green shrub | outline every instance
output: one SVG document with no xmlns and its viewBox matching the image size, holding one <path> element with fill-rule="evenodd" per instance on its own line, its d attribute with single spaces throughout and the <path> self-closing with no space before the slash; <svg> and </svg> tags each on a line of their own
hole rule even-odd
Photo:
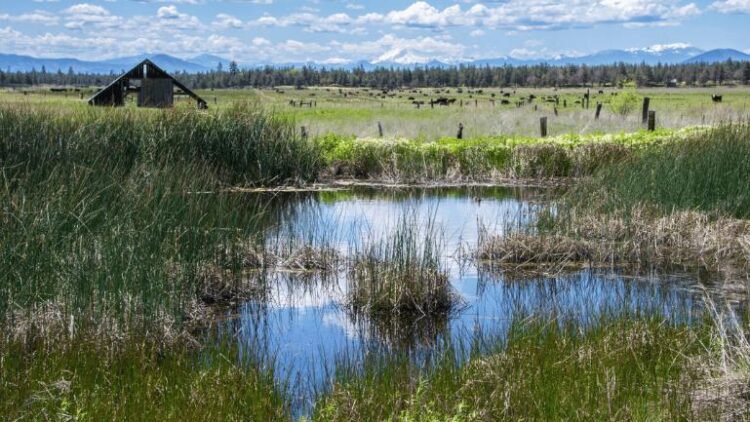
<svg viewBox="0 0 750 422">
<path fill-rule="evenodd" d="M 613 113 L 619 114 L 623 116 L 627 116 L 636 110 L 642 99 L 634 90 L 626 90 L 621 92 L 616 96 L 613 97 L 610 102 L 610 107 Z"/>
</svg>

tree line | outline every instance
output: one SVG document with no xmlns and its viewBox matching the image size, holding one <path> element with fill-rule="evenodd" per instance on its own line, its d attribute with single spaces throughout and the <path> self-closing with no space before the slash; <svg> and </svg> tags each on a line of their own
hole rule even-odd
<svg viewBox="0 0 750 422">
<path fill-rule="evenodd" d="M 401 87 L 440 87 L 457 86 L 480 87 L 510 87 L 620 86 L 633 83 L 639 86 L 671 86 L 676 84 L 694 86 L 737 84 L 750 85 L 750 62 L 729 61 L 721 63 L 667 64 L 649 65 L 645 64 L 579 65 L 553 66 L 545 64 L 518 66 L 480 66 L 466 65 L 447 67 L 388 68 L 384 67 L 369 69 L 358 67 L 350 69 L 336 69 L 307 66 L 301 67 L 265 67 L 242 69 L 234 62 L 225 70 L 220 64 L 214 71 L 191 74 L 178 72 L 174 75 L 188 86 L 195 89 L 241 88 L 245 87 L 268 88 L 279 86 L 294 86 L 300 88 L 310 86 L 324 86 L 361 87 L 384 89 L 393 89 Z M 0 70 L 0 86 L 24 86 L 47 85 L 74 86 L 99 86 L 107 84 L 118 75 L 86 74 L 76 73 L 72 68 L 65 72 L 49 72 L 43 69 L 26 72 L 12 72 Z"/>
</svg>

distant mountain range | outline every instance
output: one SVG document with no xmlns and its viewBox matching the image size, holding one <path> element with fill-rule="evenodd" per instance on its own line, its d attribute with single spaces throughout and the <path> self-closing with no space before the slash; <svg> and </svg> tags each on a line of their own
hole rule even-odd
<svg viewBox="0 0 750 422">
<path fill-rule="evenodd" d="M 459 64 L 481 66 L 519 66 L 546 63 L 554 66 L 569 65 L 599 65 L 619 63 L 646 64 L 712 63 L 730 60 L 739 61 L 750 61 L 750 55 L 731 49 L 717 49 L 706 51 L 691 46 L 676 44 L 678 45 L 654 46 L 642 49 L 616 50 L 607 50 L 588 55 L 578 56 L 564 56 L 541 59 L 522 59 L 511 57 L 503 57 L 492 59 L 470 60 L 449 63 L 437 61 L 422 63 L 412 63 L 413 56 L 406 52 L 390 54 L 384 61 L 361 61 L 342 64 L 326 64 L 313 62 L 277 64 L 277 67 L 291 66 L 296 67 L 306 66 L 336 68 L 349 68 L 362 67 L 366 69 L 381 67 L 394 67 L 399 68 L 420 66 L 445 67 Z M 48 72 L 68 72 L 71 68 L 78 73 L 101 74 L 119 74 L 129 69 L 147 57 L 169 72 L 184 72 L 191 73 L 208 72 L 218 68 L 220 63 L 223 69 L 227 69 L 230 61 L 221 57 L 206 54 L 190 58 L 182 59 L 165 54 L 132 56 L 102 61 L 86 61 L 70 58 L 53 59 L 7 54 L 0 54 L 0 69 L 14 71 L 27 71 L 44 69 Z M 263 66 L 263 64 L 239 64 L 244 68 Z"/>
<path fill-rule="evenodd" d="M 708 63 L 723 62 L 728 60 L 739 61 L 750 61 L 750 55 L 731 49 L 716 49 L 710 51 L 704 52 L 694 57 L 689 58 L 684 62 L 689 63 Z"/>
</svg>

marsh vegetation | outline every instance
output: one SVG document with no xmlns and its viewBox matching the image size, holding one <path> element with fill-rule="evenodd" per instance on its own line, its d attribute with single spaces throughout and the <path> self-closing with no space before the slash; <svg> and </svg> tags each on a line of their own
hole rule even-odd
<svg viewBox="0 0 750 422">
<path fill-rule="evenodd" d="M 405 123 L 403 133 L 382 138 L 328 126 L 330 112 L 347 125 L 371 119 L 378 108 L 369 100 L 337 102 L 336 92 L 319 89 L 320 109 L 286 109 L 279 93 L 254 92 L 267 106 L 228 99 L 245 92 L 222 92 L 219 106 L 209 111 L 54 108 L 45 100 L 2 93 L 0 120 L 0 413 L 14 419 L 138 420 L 146 413 L 162 419 L 351 420 L 644 419 L 707 419 L 742 416 L 747 410 L 747 309 L 750 260 L 750 126 L 742 121 L 708 126 L 702 92 L 653 95 L 656 108 L 675 100 L 685 107 L 661 108 L 675 123 L 654 132 L 628 130 L 640 126 L 640 116 L 613 114 L 594 126 L 562 124 L 587 110 L 560 112 L 560 130 L 572 133 L 544 138 L 470 124 L 466 139 L 427 135 Z M 533 113 L 529 108 L 408 110 L 389 97 L 383 112 L 404 120 L 425 112 L 424 127 L 470 115 L 500 120 L 508 113 Z M 712 112 L 743 116 L 746 96 L 739 92 Z M 369 181 L 401 185 L 390 189 L 357 187 Z"/>
</svg>

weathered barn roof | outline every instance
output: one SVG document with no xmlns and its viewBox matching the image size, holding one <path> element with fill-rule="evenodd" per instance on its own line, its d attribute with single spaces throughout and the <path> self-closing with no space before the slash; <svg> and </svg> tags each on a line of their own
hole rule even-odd
<svg viewBox="0 0 750 422">
<path fill-rule="evenodd" d="M 160 79 L 165 80 L 170 80 L 174 86 L 181 90 L 184 94 L 189 96 L 197 102 L 199 108 L 203 109 L 207 108 L 207 102 L 165 71 L 151 61 L 146 59 L 127 72 L 120 76 L 88 100 L 89 105 L 100 105 L 119 106 L 124 105 L 124 99 L 127 93 L 140 90 L 140 88 L 132 88 L 130 85 L 130 80 Z"/>
</svg>

